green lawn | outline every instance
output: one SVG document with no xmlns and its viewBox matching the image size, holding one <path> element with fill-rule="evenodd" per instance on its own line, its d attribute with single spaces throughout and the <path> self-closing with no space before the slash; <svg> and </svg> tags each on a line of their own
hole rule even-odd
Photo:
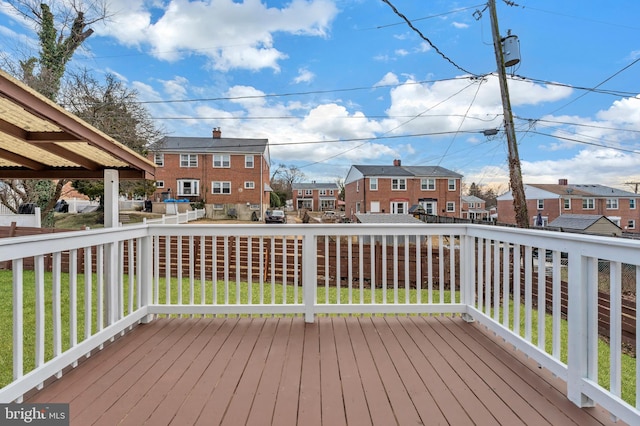
<svg viewBox="0 0 640 426">
<path fill-rule="evenodd" d="M 0 340 L 4 343 L 0 347 L 0 387 L 5 386 L 12 381 L 12 320 L 12 271 L 0 271 Z M 35 274 L 31 271 L 24 271 L 24 369 L 26 373 L 35 367 L 35 284 Z M 260 284 L 254 282 L 250 287 L 245 283 L 240 284 L 217 282 L 215 287 L 217 303 L 225 303 L 224 295 L 228 285 L 228 303 L 235 304 L 239 293 L 239 303 L 248 303 L 250 289 L 252 303 L 259 303 Z M 53 358 L 53 346 L 51 316 L 51 301 L 52 275 L 48 272 L 45 276 L 45 361 Z M 622 365 L 623 378 L 622 389 L 622 398 L 631 404 L 635 403 L 635 358 L 623 354 Z M 62 341 L 63 351 L 70 347 L 69 279 L 67 274 L 63 274 L 61 279 L 62 317 Z M 264 303 L 296 303 L 295 294 L 292 286 L 273 285 L 264 283 Z M 600 339 L 599 346 L 599 383 L 607 389 L 609 381 L 609 345 Z M 84 277 L 79 274 L 77 291 L 78 309 L 77 340 L 81 341 L 84 337 Z M 183 303 L 189 303 L 191 290 L 188 279 L 183 279 L 181 285 L 175 278 L 171 280 L 170 303 L 178 303 L 179 286 Z M 328 303 L 336 303 L 339 296 L 341 303 L 347 303 L 349 295 L 348 288 L 341 288 L 339 292 L 334 286 L 328 289 Z M 562 320 L 561 329 L 561 360 L 566 363 L 567 351 L 567 322 Z M 548 314 L 545 319 L 546 350 L 551 354 L 552 319 Z M 205 282 L 205 304 L 212 303 L 214 295 L 212 282 Z M 532 343 L 537 344 L 537 311 L 532 310 Z M 201 283 L 195 280 L 193 291 L 195 304 L 204 303 L 201 299 Z M 164 303 L 166 299 L 166 290 L 165 279 L 160 279 L 159 302 Z M 317 295 L 319 303 L 324 303 L 326 298 L 324 286 L 319 286 Z M 360 303 L 360 291 L 356 285 L 351 294 L 353 303 Z M 363 295 L 364 303 L 371 303 L 371 291 L 364 288 Z M 406 290 L 398 289 L 398 303 L 405 303 Z M 415 303 L 417 299 L 417 291 L 409 290 L 409 303 Z M 376 303 L 383 303 L 383 293 L 379 288 L 375 295 Z M 387 289 L 387 303 L 393 303 L 394 299 L 393 289 Z M 520 332 L 524 337 L 524 307 L 521 311 Z M 297 302 L 302 303 L 303 290 L 298 287 Z M 423 302 L 428 301 L 428 291 L 422 290 L 421 298 Z M 445 303 L 449 303 L 451 295 L 447 290 L 443 296 Z M 440 296 L 438 292 L 434 291 L 433 302 L 438 304 Z M 128 303 L 128 295 L 125 291 L 124 300 L 126 315 Z M 96 328 L 95 311 L 92 315 L 93 332 Z M 510 317 L 513 322 L 513 303 L 510 303 Z M 92 298 L 95 304 L 95 278 Z M 460 297 L 458 291 L 455 299 Z"/>
</svg>

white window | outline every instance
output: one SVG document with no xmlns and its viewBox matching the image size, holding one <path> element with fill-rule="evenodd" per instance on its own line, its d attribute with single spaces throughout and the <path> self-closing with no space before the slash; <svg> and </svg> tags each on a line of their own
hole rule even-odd
<svg viewBox="0 0 640 426">
<path fill-rule="evenodd" d="M 356 213 L 360 213 L 361 209 L 361 207 L 360 202 L 356 202 Z"/>
<path fill-rule="evenodd" d="M 433 201 L 423 201 L 419 203 L 424 209 L 426 214 L 431 215 L 435 215 L 437 212 L 437 202 Z"/>
<path fill-rule="evenodd" d="M 400 179 L 392 179 L 391 184 L 391 189 L 394 190 L 406 190 L 406 179 L 402 178 L 398 178 Z"/>
<path fill-rule="evenodd" d="M 308 189 L 306 190 L 305 191 L 305 196 L 312 196 L 313 194 L 313 190 Z"/>
<path fill-rule="evenodd" d="M 394 214 L 404 214 L 408 213 L 408 203 L 406 202 L 391 202 L 391 213 Z"/>
<path fill-rule="evenodd" d="M 421 181 L 421 190 L 427 190 L 431 191 L 436 189 L 436 180 L 431 178 L 422 178 Z M 455 180 L 454 183 L 455 185 Z"/>
<path fill-rule="evenodd" d="M 255 182 L 253 181 L 245 181 L 244 186 L 245 189 L 255 189 Z"/>
<path fill-rule="evenodd" d="M 223 210 L 224 208 L 224 204 L 213 204 L 213 210 Z"/>
<path fill-rule="evenodd" d="M 303 192 L 303 190 L 299 189 L 297 191 L 297 195 L 300 196 L 302 196 Z"/>
<path fill-rule="evenodd" d="M 542 199 L 538 199 L 537 202 L 537 209 L 541 210 L 544 209 L 544 200 Z"/>
<path fill-rule="evenodd" d="M 370 178 L 370 190 L 373 191 L 377 191 L 378 187 L 378 179 L 376 178 Z"/>
<path fill-rule="evenodd" d="M 455 202 L 447 202 L 446 205 L 446 211 L 449 212 L 455 212 Z"/>
<path fill-rule="evenodd" d="M 231 194 L 231 182 L 225 181 L 213 181 L 212 184 L 212 194 Z"/>
<path fill-rule="evenodd" d="M 380 211 L 380 202 L 378 201 L 371 201 L 370 204 L 370 212 L 373 213 L 379 213 Z"/>
<path fill-rule="evenodd" d="M 185 168 L 194 168 L 198 167 L 198 159 L 196 154 L 180 154 L 180 167 Z"/>
<path fill-rule="evenodd" d="M 571 208 L 571 200 L 570 198 L 566 198 L 562 201 L 564 201 L 564 205 L 563 206 L 565 210 L 570 210 Z"/>
<path fill-rule="evenodd" d="M 356 192 L 359 192 L 359 185 L 360 187 L 359 183 L 361 182 L 357 181 L 356 184 Z"/>
<path fill-rule="evenodd" d="M 618 209 L 618 199 L 616 198 L 609 198 L 611 199 L 606 199 L 606 208 L 609 209 Z"/>
<path fill-rule="evenodd" d="M 583 209 L 591 210 L 595 208 L 595 202 L 594 198 L 586 198 L 582 200 L 582 205 Z"/>
<path fill-rule="evenodd" d="M 319 189 L 319 195 L 322 196 L 326 196 L 326 191 L 325 189 L 321 189 L 320 191 Z"/>
<path fill-rule="evenodd" d="M 197 180 L 186 179 L 182 179 L 177 181 L 178 187 L 178 196 L 199 196 L 199 181 Z"/>
<path fill-rule="evenodd" d="M 636 199 L 629 199 L 629 208 L 632 209 L 636 209 Z"/>
<path fill-rule="evenodd" d="M 448 179 L 448 190 L 451 191 L 455 191 L 456 189 L 456 179 Z"/>
<path fill-rule="evenodd" d="M 334 190 L 329 190 L 329 195 L 333 196 L 334 194 Z"/>
<path fill-rule="evenodd" d="M 164 154 L 162 153 L 155 153 L 154 158 L 154 163 L 159 167 L 163 167 L 164 165 Z"/>
<path fill-rule="evenodd" d="M 635 220 L 628 220 L 628 224 L 627 229 L 635 229 Z"/>
<path fill-rule="evenodd" d="M 621 218 L 616 216 L 617 217 L 611 216 L 606 217 L 612 222 L 618 226 L 621 227 Z"/>
<path fill-rule="evenodd" d="M 214 154 L 213 157 L 213 167 L 216 168 L 229 168 L 230 166 L 230 155 L 228 154 Z"/>
<path fill-rule="evenodd" d="M 245 155 L 245 168 L 254 168 L 254 156 L 252 155 Z"/>
<path fill-rule="evenodd" d="M 474 203 L 468 203 L 468 207 L 469 209 L 473 209 L 475 205 Z"/>
<path fill-rule="evenodd" d="M 156 188 L 164 188 L 164 181 L 160 180 L 156 181 L 155 184 Z"/>
</svg>

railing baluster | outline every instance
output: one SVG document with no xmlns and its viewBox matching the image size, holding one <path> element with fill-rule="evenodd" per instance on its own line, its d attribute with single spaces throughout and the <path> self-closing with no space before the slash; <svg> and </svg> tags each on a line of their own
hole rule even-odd
<svg viewBox="0 0 640 426">
<path fill-rule="evenodd" d="M 241 297 L 241 289 L 240 284 L 241 280 L 240 276 L 241 272 L 241 262 L 240 249 L 241 239 L 238 235 L 235 238 L 235 254 L 236 260 L 235 258 L 236 275 L 235 279 L 236 283 L 235 287 L 236 297 L 235 303 L 240 305 L 241 300 L 240 295 Z"/>
<path fill-rule="evenodd" d="M 410 240 L 409 235 L 405 234 L 404 239 L 404 269 L 405 275 L 404 273 L 405 279 L 405 303 L 409 305 L 410 299 L 410 261 L 409 250 Z"/>
<path fill-rule="evenodd" d="M 398 277 L 399 273 L 398 269 L 399 265 L 398 248 L 398 236 L 394 234 L 393 239 L 393 247 L 392 251 L 393 267 L 393 303 L 397 305 L 399 301 L 398 298 Z"/>
<path fill-rule="evenodd" d="M 136 258 L 134 248 L 134 239 L 128 239 L 128 257 L 127 261 L 128 269 L 128 282 L 129 286 L 128 293 L 128 310 L 127 314 L 133 313 L 134 308 L 134 301 L 135 285 L 134 281 L 135 277 L 135 272 Z M 120 267 L 124 268 L 124 262 L 122 262 Z M 124 318 L 124 313 L 120 316 Z"/>
<path fill-rule="evenodd" d="M 372 235 L 369 236 L 370 260 L 370 274 L 371 274 L 370 278 L 371 300 L 371 304 L 376 304 L 376 248 L 375 237 Z"/>
<path fill-rule="evenodd" d="M 35 364 L 36 368 L 42 366 L 45 361 L 45 329 L 46 325 L 45 310 L 45 281 L 44 276 L 45 272 L 44 261 L 44 256 L 39 255 L 34 257 L 35 277 L 35 349 Z M 19 276 L 22 283 L 22 271 Z M 20 261 L 20 269 L 24 266 Z M 14 271 L 14 278 L 16 274 Z"/>
<path fill-rule="evenodd" d="M 287 299 L 287 266 L 288 246 L 286 236 L 283 236 L 282 239 L 282 303 L 286 305 Z"/>
<path fill-rule="evenodd" d="M 456 264 L 455 235 L 449 235 L 449 251 L 450 255 L 449 257 L 450 295 L 450 303 L 456 303 Z"/>
<path fill-rule="evenodd" d="M 388 276 L 387 261 L 387 237 L 383 235 L 382 240 L 382 245 L 381 249 L 382 259 L 382 267 L 381 271 L 382 277 L 382 303 L 385 304 L 387 303 L 387 280 Z"/>
<path fill-rule="evenodd" d="M 192 305 L 194 304 L 195 296 L 195 261 L 194 252 L 195 246 L 194 248 L 195 243 L 194 236 L 189 236 L 189 248 L 188 252 L 189 268 L 189 288 L 190 286 L 189 295 L 189 304 Z"/>
<path fill-rule="evenodd" d="M 561 356 L 561 286 L 560 280 L 561 276 L 561 253 L 554 249 L 552 256 L 552 268 L 553 273 L 552 278 L 552 340 L 552 355 L 559 360 Z"/>
<path fill-rule="evenodd" d="M 92 257 L 92 247 L 86 247 L 83 249 L 84 253 L 84 327 L 84 341 L 92 335 L 93 319 L 93 290 Z M 90 351 L 85 356 L 90 357 Z"/>
<path fill-rule="evenodd" d="M 490 316 L 491 314 L 491 292 L 493 287 L 491 277 L 492 277 L 491 258 L 491 248 L 494 240 L 489 239 L 485 239 L 485 266 L 486 264 L 485 273 L 485 309 L 484 311 L 485 315 Z"/>
<path fill-rule="evenodd" d="M 444 272 L 444 242 L 443 235 L 439 235 L 439 245 L 438 243 L 439 249 L 439 303 L 442 304 L 444 303 Z"/>
<path fill-rule="evenodd" d="M 23 363 L 24 351 L 24 325 L 23 314 L 24 310 L 23 303 L 24 298 L 23 281 L 23 259 L 21 258 L 12 261 L 13 279 L 12 278 L 13 297 L 12 301 L 13 305 L 13 375 L 14 380 L 20 379 L 24 374 L 24 367 Z M 38 326 L 36 323 L 36 348 L 40 346 L 44 347 L 44 340 L 42 336 L 38 336 Z M 38 362 L 37 348 L 36 350 L 36 367 L 39 366 Z M 21 397 L 19 402 L 22 402 L 22 398 Z"/>
<path fill-rule="evenodd" d="M 348 284 L 347 282 L 348 290 L 348 305 L 353 303 L 352 295 L 353 279 L 353 258 L 352 237 L 348 235 L 347 240 L 347 245 L 348 251 L 347 255 L 348 263 Z"/>
<path fill-rule="evenodd" d="M 533 270 L 532 246 L 525 246 L 525 325 L 524 330 L 525 340 L 531 343 L 532 341 L 532 308 Z"/>
<path fill-rule="evenodd" d="M 538 257 L 537 262 L 538 268 L 537 281 L 538 287 L 537 308 L 538 312 L 537 319 L 538 332 L 537 339 L 537 347 L 546 352 L 546 338 L 545 334 L 546 330 L 546 275 L 545 267 L 546 250 L 538 246 Z"/>
<path fill-rule="evenodd" d="M 510 245 L 507 243 L 503 243 L 503 259 L 502 263 L 503 277 L 502 281 L 503 281 L 502 297 L 503 303 L 503 319 L 502 323 L 505 327 L 509 328 L 510 324 L 510 289 L 510 282 L 509 278 L 510 270 L 510 264 L 509 260 L 510 256 Z"/>
<path fill-rule="evenodd" d="M 224 304 L 227 305 L 229 304 L 229 268 L 225 267 L 223 272 L 224 280 Z M 224 247 L 223 250 L 225 262 L 226 265 L 229 265 L 229 237 L 224 235 L 223 240 Z M 273 255 L 273 244 L 272 245 L 272 257 Z M 273 274 L 273 264 L 272 266 L 272 276 Z M 273 243 L 273 238 L 271 242 Z"/>
<path fill-rule="evenodd" d="M 493 294 L 493 318 L 496 322 L 500 322 L 500 311 L 501 311 L 499 302 L 500 300 L 500 293 L 501 289 L 500 282 L 500 241 L 494 239 L 493 244 L 493 280 L 492 284 Z"/>
<path fill-rule="evenodd" d="M 58 356 L 62 353 L 62 334 L 61 311 L 61 253 L 58 252 L 53 253 L 52 266 L 52 326 L 53 348 L 53 356 L 54 358 Z M 56 375 L 57 379 L 61 377 L 62 373 L 60 370 Z"/>
<path fill-rule="evenodd" d="M 165 293 L 166 291 L 165 298 L 165 302 L 168 306 L 170 304 L 171 288 L 171 247 L 170 249 L 171 243 L 171 237 L 166 235 L 165 240 Z"/>
<path fill-rule="evenodd" d="M 77 257 L 78 253 L 76 248 L 69 251 L 69 329 L 70 347 L 72 348 L 77 345 L 78 325 L 77 296 L 77 276 L 78 266 Z M 71 365 L 75 368 L 77 365 L 77 360 Z"/>
<path fill-rule="evenodd" d="M 200 271 L 199 279 L 200 289 L 200 303 L 204 305 L 206 302 L 206 241 L 206 237 L 203 235 L 199 235 L 199 249 Z"/>
<path fill-rule="evenodd" d="M 218 278 L 217 266 L 218 260 L 218 237 L 214 235 L 212 238 L 212 302 L 214 305 L 218 304 L 218 286 L 217 282 Z"/>
<path fill-rule="evenodd" d="M 621 271 L 622 263 L 617 261 L 610 261 L 610 340 L 609 344 L 610 348 L 610 392 L 619 397 L 621 396 L 622 388 L 622 381 L 621 360 L 622 356 L 622 304 L 621 302 L 622 296 Z"/>
<path fill-rule="evenodd" d="M 430 234 L 427 238 L 427 258 L 428 280 L 428 303 L 431 304 L 433 303 L 433 246 L 432 237 Z"/>
<path fill-rule="evenodd" d="M 422 265 L 421 242 L 422 236 L 418 235 L 415 237 L 416 241 L 415 245 L 416 265 L 416 304 L 422 304 L 422 299 L 421 295 L 422 291 L 422 285 L 423 281 L 422 276 Z"/>
<path fill-rule="evenodd" d="M 324 251 L 325 267 L 324 271 L 325 279 L 325 289 L 324 293 L 325 297 L 324 303 L 327 304 L 329 303 L 329 285 L 330 275 L 329 262 L 330 258 L 329 241 L 329 236 L 325 234 L 324 239 Z"/>
<path fill-rule="evenodd" d="M 359 276 L 359 303 L 364 305 L 364 242 L 362 236 L 358 236 L 358 249 L 359 251 L 358 262 L 359 270 L 358 268 Z"/>
<path fill-rule="evenodd" d="M 177 292 L 177 296 L 176 302 L 179 306 L 182 304 L 183 282 L 182 284 L 183 268 L 183 240 L 182 236 L 176 236 L 176 270 Z M 180 315 L 181 317 L 184 315 Z"/>
<path fill-rule="evenodd" d="M 252 237 L 248 235 L 247 240 L 247 293 L 248 299 L 247 304 L 253 304 L 253 295 L 252 288 L 253 260 L 252 241 Z"/>
<path fill-rule="evenodd" d="M 513 299 L 513 326 L 512 331 L 518 335 L 520 335 L 521 294 L 521 248 L 520 244 L 514 244 L 513 259 Z"/>
<path fill-rule="evenodd" d="M 484 266 L 485 266 L 483 254 L 484 254 L 484 238 L 478 238 L 475 248 L 477 252 L 477 266 L 478 264 L 477 273 L 477 305 L 478 310 L 483 311 L 484 293 Z"/>
<path fill-rule="evenodd" d="M 338 305 L 342 303 L 341 300 L 341 280 L 342 276 L 341 269 L 341 264 L 340 241 L 340 235 L 337 235 L 336 238 L 336 302 Z"/>
</svg>

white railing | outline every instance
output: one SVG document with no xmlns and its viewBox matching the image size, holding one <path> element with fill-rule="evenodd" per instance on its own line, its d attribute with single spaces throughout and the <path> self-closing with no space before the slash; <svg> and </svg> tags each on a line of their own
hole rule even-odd
<svg viewBox="0 0 640 426">
<path fill-rule="evenodd" d="M 635 292 L 640 281 L 640 241 L 477 225 L 370 225 L 358 224 L 320 225 L 157 225 L 148 223 L 124 227 L 0 240 L 0 264 L 12 265 L 4 280 L 12 280 L 13 313 L 9 321 L 0 321 L 0 326 L 13 328 L 13 351 L 9 365 L 0 365 L 0 369 L 13 369 L 13 380 L 0 391 L 0 402 L 19 400 L 22 395 L 90 354 L 111 339 L 141 322 L 165 315 L 302 314 L 308 322 L 323 314 L 458 314 L 482 324 L 567 382 L 567 398 L 582 407 L 598 403 L 629 424 L 640 422 L 638 395 L 638 362 L 622 353 L 623 344 L 630 338 L 621 300 L 628 286 Z M 607 309 L 611 312 L 606 342 L 599 339 L 598 286 L 608 289 Z M 608 365 L 606 377 L 599 377 L 598 363 Z M 631 338 L 636 342 L 637 323 L 632 323 Z"/>
<path fill-rule="evenodd" d="M 147 224 L 182 224 L 186 223 L 203 218 L 205 216 L 206 210 L 204 209 L 196 209 L 191 211 L 187 211 L 184 213 L 177 213 L 173 215 L 167 215 L 163 214 L 161 218 L 153 219 L 144 219 L 143 222 Z"/>
</svg>

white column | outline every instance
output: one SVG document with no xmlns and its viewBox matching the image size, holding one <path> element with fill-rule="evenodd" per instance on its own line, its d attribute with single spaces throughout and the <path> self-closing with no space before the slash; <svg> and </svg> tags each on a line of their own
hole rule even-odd
<svg viewBox="0 0 640 426">
<path fill-rule="evenodd" d="M 118 226 L 119 212 L 118 204 L 119 182 L 119 175 L 117 170 L 109 169 L 104 169 L 104 226 L 105 228 Z"/>
</svg>

